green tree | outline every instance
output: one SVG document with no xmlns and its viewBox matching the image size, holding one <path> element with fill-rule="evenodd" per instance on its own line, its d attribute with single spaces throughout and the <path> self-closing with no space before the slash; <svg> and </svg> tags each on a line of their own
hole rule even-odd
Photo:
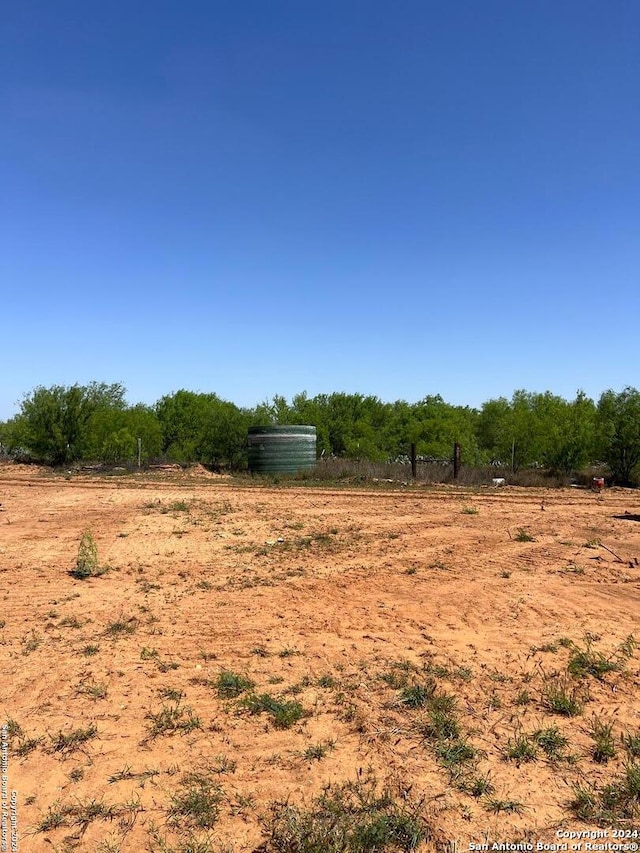
<svg viewBox="0 0 640 853">
<path fill-rule="evenodd" d="M 556 398 L 557 402 L 552 412 L 547 434 L 547 441 L 544 459 L 546 464 L 553 470 L 567 473 L 578 471 L 593 459 L 595 434 L 596 408 L 594 402 L 579 390 L 574 401 L 569 402 Z"/>
<path fill-rule="evenodd" d="M 510 465 L 516 471 L 525 466 L 536 464 L 545 465 L 552 448 L 552 436 L 556 425 L 560 423 L 567 405 L 565 401 L 547 392 L 543 394 L 531 393 L 524 390 L 519 390 L 513 393 L 511 401 L 501 398 L 489 401 L 484 404 L 477 420 L 477 434 L 480 447 L 487 458 Z"/>
<path fill-rule="evenodd" d="M 502 397 L 485 402 L 480 411 L 476 424 L 476 434 L 479 448 L 488 460 L 506 464 L 511 461 L 512 440 L 511 413 L 511 407 L 509 402 L 506 398 Z"/>
<path fill-rule="evenodd" d="M 246 455 L 247 430 L 252 420 L 251 413 L 240 409 L 232 403 L 222 400 L 215 394 L 205 394 L 181 390 L 164 397 L 156 404 L 155 410 L 161 427 L 163 451 L 171 458 L 183 463 L 201 462 L 205 464 L 217 465 L 226 464 L 235 467 L 243 466 Z"/>
<path fill-rule="evenodd" d="M 124 388 L 121 384 L 92 383 L 87 386 L 53 386 L 49 388 L 38 387 L 23 399 L 17 422 L 16 436 L 26 449 L 36 458 L 54 465 L 63 464 L 82 458 L 86 449 L 87 427 L 92 415 L 101 408 L 124 408 Z"/>
<path fill-rule="evenodd" d="M 460 443 L 462 459 L 473 464 L 477 462 L 479 452 L 475 426 L 478 415 L 476 411 L 468 407 L 454 406 L 445 402 L 440 395 L 429 395 L 414 406 L 413 432 L 418 434 L 418 453 L 438 459 L 451 459 L 454 443 Z"/>
<path fill-rule="evenodd" d="M 316 427 L 317 441 L 317 453 L 319 457 L 324 455 L 328 456 L 331 452 L 328 411 L 326 395 L 322 395 L 309 399 L 305 391 L 292 397 L 291 410 L 291 423 L 314 426 Z"/>
<path fill-rule="evenodd" d="M 603 459 L 608 465 L 614 480 L 622 484 L 631 484 L 640 463 L 640 391 L 631 387 L 626 387 L 619 394 L 610 389 L 601 395 L 597 408 L 597 425 L 600 451 Z"/>
<path fill-rule="evenodd" d="M 85 454 L 87 458 L 104 462 L 133 462 L 137 457 L 137 439 L 141 438 L 141 459 L 145 462 L 160 455 L 162 451 L 162 436 L 160 424 L 154 411 L 149 407 L 139 404 L 126 409 L 110 409 L 102 408 L 95 411 L 88 422 Z"/>
</svg>

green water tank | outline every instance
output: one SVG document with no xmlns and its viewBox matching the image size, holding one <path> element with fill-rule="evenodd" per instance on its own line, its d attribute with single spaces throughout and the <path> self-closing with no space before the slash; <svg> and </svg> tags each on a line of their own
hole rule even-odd
<svg viewBox="0 0 640 853">
<path fill-rule="evenodd" d="M 292 473 L 313 469 L 316 464 L 316 430 L 315 426 L 295 425 L 286 426 L 251 427 L 248 432 L 248 458 L 249 470 L 253 473 Z"/>
</svg>

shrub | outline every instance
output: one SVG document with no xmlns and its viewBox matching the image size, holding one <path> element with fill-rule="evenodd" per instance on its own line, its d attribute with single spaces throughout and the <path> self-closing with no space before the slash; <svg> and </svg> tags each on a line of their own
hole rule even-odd
<svg viewBox="0 0 640 853">
<path fill-rule="evenodd" d="M 82 580 L 91 577 L 99 576 L 105 573 L 108 569 L 99 567 L 97 546 L 91 531 L 85 531 L 82 535 L 78 550 L 75 567 L 69 573 L 72 577 Z"/>
</svg>

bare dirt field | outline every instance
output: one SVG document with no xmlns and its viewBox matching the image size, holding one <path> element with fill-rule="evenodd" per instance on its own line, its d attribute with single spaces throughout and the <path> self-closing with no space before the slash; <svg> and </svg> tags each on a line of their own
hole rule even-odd
<svg viewBox="0 0 640 853">
<path fill-rule="evenodd" d="M 599 829 L 605 841 L 620 842 L 615 832 L 640 833 L 640 659 L 638 618 L 640 598 L 640 493 L 619 488 L 606 491 L 436 488 L 356 489 L 254 486 L 202 472 L 111 477 L 56 476 L 42 469 L 7 464 L 0 468 L 0 566 L 3 595 L 0 641 L 3 668 L 0 707 L 8 747 L 7 798 L 16 790 L 19 851 L 155 851 L 169 853 L 411 849 L 411 830 L 422 837 L 417 850 L 470 850 L 469 843 L 566 843 L 567 833 Z M 373 846 L 310 846 L 309 835 L 343 819 L 346 827 L 372 820 L 389 841 Z M 97 563 L 77 564 L 82 533 L 91 532 L 97 546 Z"/>
</svg>

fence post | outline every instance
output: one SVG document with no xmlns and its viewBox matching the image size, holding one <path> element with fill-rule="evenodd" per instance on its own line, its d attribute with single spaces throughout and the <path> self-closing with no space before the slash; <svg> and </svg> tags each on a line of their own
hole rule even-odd
<svg viewBox="0 0 640 853">
<path fill-rule="evenodd" d="M 453 449 L 453 474 L 454 480 L 458 479 L 460 467 L 461 459 L 461 451 L 460 444 L 456 442 Z"/>
<path fill-rule="evenodd" d="M 412 478 L 416 480 L 417 474 L 416 446 L 416 443 L 411 443 L 410 451 L 411 459 L 411 468 Z"/>
</svg>

